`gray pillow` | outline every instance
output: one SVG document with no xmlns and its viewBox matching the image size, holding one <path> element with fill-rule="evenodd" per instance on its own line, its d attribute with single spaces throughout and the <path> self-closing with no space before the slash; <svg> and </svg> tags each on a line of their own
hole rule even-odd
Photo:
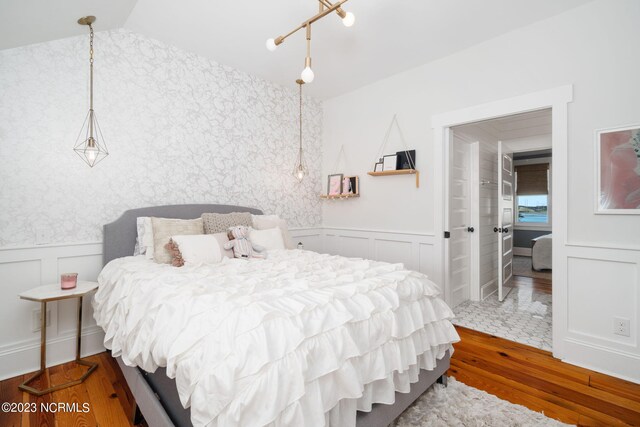
<svg viewBox="0 0 640 427">
<path fill-rule="evenodd" d="M 226 214 L 214 213 L 204 213 L 201 217 L 203 221 L 205 234 L 214 234 L 224 232 L 226 233 L 230 227 L 237 226 L 243 226 L 250 227 L 253 225 L 251 213 L 246 213 L 234 212 Z"/>
</svg>

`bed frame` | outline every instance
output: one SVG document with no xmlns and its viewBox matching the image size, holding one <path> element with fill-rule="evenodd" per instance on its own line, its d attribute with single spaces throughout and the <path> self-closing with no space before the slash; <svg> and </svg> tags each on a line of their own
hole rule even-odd
<svg viewBox="0 0 640 427">
<path fill-rule="evenodd" d="M 142 416 L 150 427 L 187 427 L 192 425 L 190 421 L 190 408 L 184 409 L 180 402 L 175 381 L 167 377 L 165 368 L 158 368 L 153 374 L 137 368 L 126 366 L 119 356 L 117 360 L 135 400 L 135 413 L 130 415 L 135 425 L 140 420 L 133 420 Z M 104 225 L 104 235 L 103 266 L 113 259 L 133 255 L 137 233 L 136 224 L 138 216 L 147 216 L 182 219 L 191 219 L 198 218 L 204 213 L 217 213 L 248 212 L 254 214 L 263 214 L 259 209 L 238 206 L 209 204 L 189 204 L 185 205 L 172 205 L 142 208 L 125 211 L 120 218 L 109 224 Z M 435 369 L 431 371 L 421 370 L 419 381 L 413 384 L 409 393 L 396 393 L 395 403 L 391 405 L 381 404 L 374 404 L 371 412 L 357 412 L 357 427 L 386 427 L 434 383 L 438 382 L 446 385 L 447 381 L 446 373 L 450 365 L 450 355 L 448 351 L 443 358 L 439 360 Z"/>
</svg>

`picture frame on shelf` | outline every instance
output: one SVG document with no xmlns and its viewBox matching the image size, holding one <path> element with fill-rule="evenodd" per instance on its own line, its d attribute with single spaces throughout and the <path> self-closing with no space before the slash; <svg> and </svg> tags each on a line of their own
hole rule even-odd
<svg viewBox="0 0 640 427">
<path fill-rule="evenodd" d="M 416 169 L 416 150 L 404 150 L 396 152 L 397 158 L 397 162 L 396 166 L 397 170 L 405 170 L 410 169 L 408 170 Z"/>
<path fill-rule="evenodd" d="M 359 194 L 359 180 L 358 176 L 344 176 L 342 182 L 342 195 L 355 195 Z"/>
<path fill-rule="evenodd" d="M 332 196 L 338 195 L 342 194 L 342 186 L 343 174 L 333 174 L 328 176 L 328 186 L 327 195 Z"/>
<path fill-rule="evenodd" d="M 398 158 L 397 154 L 392 154 L 394 155 L 387 155 L 383 156 L 383 171 L 390 171 L 397 170 L 397 158 Z"/>
<path fill-rule="evenodd" d="M 381 161 L 376 163 L 375 163 L 373 172 L 382 172 L 383 170 L 383 162 Z"/>
<path fill-rule="evenodd" d="M 595 134 L 596 144 L 596 172 L 597 178 L 596 183 L 595 214 L 627 214 L 636 215 L 640 214 L 640 124 L 636 125 L 597 130 Z"/>
</svg>

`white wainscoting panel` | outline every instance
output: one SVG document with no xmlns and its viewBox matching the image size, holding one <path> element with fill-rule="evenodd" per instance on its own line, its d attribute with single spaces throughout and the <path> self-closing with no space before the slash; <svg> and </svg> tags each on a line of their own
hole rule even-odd
<svg viewBox="0 0 640 427">
<path fill-rule="evenodd" d="M 352 257 L 365 258 L 396 263 L 403 263 L 407 268 L 419 271 L 433 278 L 438 269 L 434 262 L 434 236 L 429 234 L 411 233 L 357 229 L 327 227 L 323 228 L 324 239 L 324 246 L 323 251 L 327 253 Z M 436 283 L 441 289 L 440 284 Z"/>
<path fill-rule="evenodd" d="M 565 356 L 563 360 L 640 383 L 640 320 L 637 313 L 640 308 L 640 251 L 571 245 L 567 245 L 567 329 L 565 339 Z M 614 334 L 614 316 L 630 320 L 630 337 Z"/>
<path fill-rule="evenodd" d="M 323 252 L 323 243 L 322 228 L 296 228 L 294 229 L 290 229 L 290 233 L 295 244 L 302 243 L 303 245 L 303 249 L 318 252 Z"/>
</svg>

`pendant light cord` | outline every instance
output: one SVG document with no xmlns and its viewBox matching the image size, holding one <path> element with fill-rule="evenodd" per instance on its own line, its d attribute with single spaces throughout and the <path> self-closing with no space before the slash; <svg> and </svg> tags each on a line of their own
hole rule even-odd
<svg viewBox="0 0 640 427">
<path fill-rule="evenodd" d="M 88 24 L 90 31 L 90 51 L 89 49 L 90 57 L 89 61 L 90 63 L 90 107 L 89 112 L 90 116 L 89 125 L 89 130 L 90 138 L 93 139 L 94 133 L 94 129 L 93 122 L 94 124 L 93 115 L 94 115 L 93 111 L 93 66 L 94 60 L 93 56 L 94 52 L 93 44 L 94 38 L 94 32 L 91 23 Z"/>
<path fill-rule="evenodd" d="M 302 161 L 302 84 L 299 84 L 299 151 L 300 161 Z"/>
</svg>

